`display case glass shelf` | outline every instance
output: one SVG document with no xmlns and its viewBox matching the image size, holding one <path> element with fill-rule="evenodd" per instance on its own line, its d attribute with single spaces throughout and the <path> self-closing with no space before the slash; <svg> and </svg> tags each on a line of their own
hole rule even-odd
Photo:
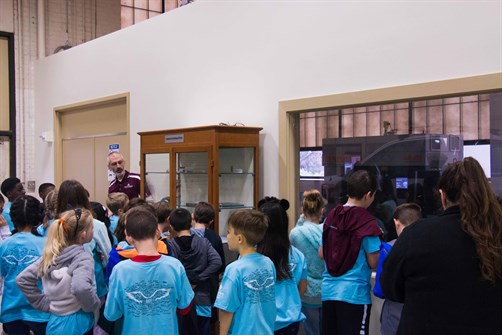
<svg viewBox="0 0 502 335">
<path fill-rule="evenodd" d="M 214 228 L 222 237 L 226 237 L 228 216 L 235 210 L 249 208 L 255 208 L 258 200 L 259 170 L 259 133 L 262 128 L 254 127 L 226 126 L 207 126 L 190 128 L 140 132 L 141 142 L 141 153 L 142 195 L 148 189 L 153 200 L 158 201 L 165 199 L 169 200 L 171 207 L 183 207 L 192 211 L 199 201 L 205 201 L 211 203 L 216 210 L 216 216 Z"/>
</svg>

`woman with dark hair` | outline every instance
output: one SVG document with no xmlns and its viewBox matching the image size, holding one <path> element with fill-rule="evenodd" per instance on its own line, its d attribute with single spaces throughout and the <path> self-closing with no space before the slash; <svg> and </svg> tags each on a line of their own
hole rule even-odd
<svg viewBox="0 0 502 335">
<path fill-rule="evenodd" d="M 259 208 L 268 218 L 269 222 L 267 231 L 262 241 L 258 243 L 257 248 L 258 252 L 270 258 L 274 264 L 276 271 L 276 283 L 275 288 L 277 313 L 274 328 L 274 334 L 280 334 L 284 335 L 297 334 L 299 329 L 299 324 L 305 320 L 305 316 L 301 311 L 302 304 L 300 298 L 305 292 L 307 288 L 307 267 L 304 255 L 297 249 L 290 244 L 288 233 L 289 222 L 286 211 L 289 207 L 289 202 L 284 199 L 280 200 L 273 197 L 267 197 L 258 203 Z"/>
<path fill-rule="evenodd" d="M 386 297 L 404 303 L 398 334 L 500 334 L 502 330 L 502 209 L 479 163 L 473 157 L 468 157 L 463 160 L 449 165 L 440 178 L 438 186 L 444 213 L 439 216 L 418 221 L 403 231 L 384 264 L 381 279 L 382 288 Z"/>
<path fill-rule="evenodd" d="M 5 279 L 1 307 L 0 320 L 6 333 L 11 334 L 29 334 L 30 330 L 36 335 L 41 335 L 46 333 L 46 326 L 49 318 L 49 314 L 37 310 L 31 306 L 17 286 L 15 282 L 16 277 L 27 267 L 38 259 L 43 253 L 45 238 L 38 236 L 33 233 L 33 228 L 40 224 L 42 218 L 42 214 L 40 210 L 40 202 L 34 197 L 27 195 L 22 195 L 14 200 L 11 207 L 11 217 L 15 228 L 17 232 L 0 244 L 0 269 L 1 277 Z"/>
</svg>

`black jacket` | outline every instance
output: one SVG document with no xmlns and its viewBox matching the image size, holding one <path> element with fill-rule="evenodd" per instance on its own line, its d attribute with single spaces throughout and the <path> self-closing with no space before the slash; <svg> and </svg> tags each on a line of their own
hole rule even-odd
<svg viewBox="0 0 502 335">
<path fill-rule="evenodd" d="M 482 280 L 479 261 L 472 238 L 460 226 L 460 211 L 458 207 L 450 207 L 440 216 L 421 220 L 404 229 L 383 265 L 383 269 L 380 279 L 383 291 L 386 297 L 394 301 L 405 302 L 398 333 L 407 335 L 418 334 L 453 334 L 457 335 L 464 334 L 502 334 L 502 291 L 498 282 L 497 288 Z"/>
<path fill-rule="evenodd" d="M 195 235 L 187 236 L 177 237 L 169 242 L 170 250 L 172 256 L 180 260 L 184 267 L 188 278 L 191 284 L 197 286 L 194 288 L 195 296 L 195 304 L 203 306 L 211 306 L 210 295 L 211 286 L 210 278 L 219 271 L 222 265 L 221 258 L 207 239 Z"/>
</svg>

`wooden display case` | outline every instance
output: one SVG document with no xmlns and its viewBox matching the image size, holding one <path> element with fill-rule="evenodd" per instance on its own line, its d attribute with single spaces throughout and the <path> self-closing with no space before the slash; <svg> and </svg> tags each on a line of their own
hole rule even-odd
<svg viewBox="0 0 502 335">
<path fill-rule="evenodd" d="M 151 200 L 156 201 L 167 199 L 173 208 L 183 207 L 188 209 L 192 212 L 198 201 L 207 201 L 215 207 L 216 213 L 214 229 L 221 236 L 226 238 L 228 217 L 232 211 L 241 208 L 256 208 L 259 192 L 259 133 L 262 128 L 256 127 L 230 126 L 205 126 L 199 127 L 142 132 L 138 133 L 141 139 L 141 193 L 144 199 L 146 182 Z"/>
</svg>

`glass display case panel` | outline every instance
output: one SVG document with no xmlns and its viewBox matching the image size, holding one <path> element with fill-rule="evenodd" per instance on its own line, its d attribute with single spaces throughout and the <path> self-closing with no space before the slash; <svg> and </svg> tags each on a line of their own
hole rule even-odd
<svg viewBox="0 0 502 335">
<path fill-rule="evenodd" d="M 191 211 L 199 201 L 208 201 L 209 188 L 208 187 L 208 152 L 185 152 L 183 153 L 176 153 L 176 165 L 177 169 L 176 178 L 176 206 L 187 208 Z"/>
<path fill-rule="evenodd" d="M 226 239 L 227 229 L 227 222 L 230 214 L 237 209 L 246 208 L 254 208 L 255 162 L 254 163 L 255 151 L 254 147 L 244 147 L 242 148 L 220 148 L 219 153 L 219 234 Z"/>
<path fill-rule="evenodd" d="M 163 200 L 169 201 L 170 187 L 169 158 L 169 153 L 163 153 L 161 154 L 145 154 L 145 177 L 147 192 L 151 195 L 146 198 L 155 202 Z"/>
</svg>

